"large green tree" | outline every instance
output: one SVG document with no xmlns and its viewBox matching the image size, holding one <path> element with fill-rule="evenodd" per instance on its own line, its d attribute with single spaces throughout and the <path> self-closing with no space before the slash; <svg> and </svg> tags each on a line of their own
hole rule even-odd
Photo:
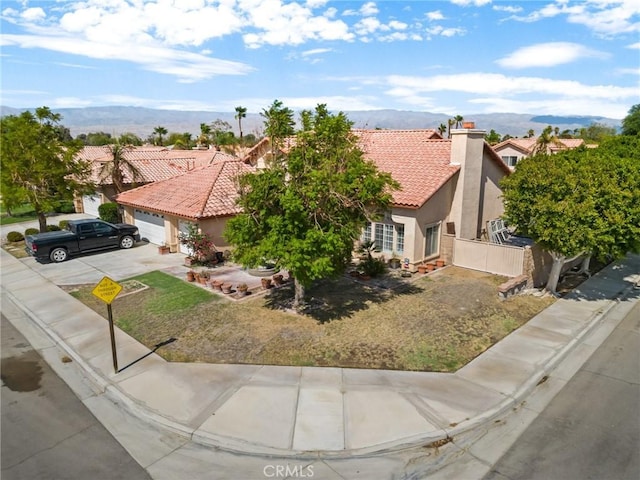
<svg viewBox="0 0 640 480">
<path fill-rule="evenodd" d="M 552 255 L 553 265 L 546 288 L 555 293 L 562 267 L 567 260 L 583 255 L 588 259 L 592 256 L 599 258 L 618 258 L 630 251 L 639 251 L 640 244 L 640 138 L 620 136 L 603 141 L 598 148 L 584 148 L 562 151 L 553 155 L 540 154 L 521 160 L 515 172 L 502 181 L 506 220 L 517 228 L 520 233 L 529 236 Z"/>
<path fill-rule="evenodd" d="M 40 231 L 47 231 L 46 213 L 53 211 L 60 202 L 73 200 L 74 193 L 87 193 L 93 189 L 89 180 L 90 168 L 88 163 L 75 158 L 82 145 L 73 141 L 65 142 L 60 139 L 59 130 L 60 115 L 54 113 L 47 107 L 40 107 L 33 113 L 26 111 L 16 116 L 12 115 L 0 118 L 1 142 L 2 148 L 0 154 L 1 163 L 0 174 L 3 202 L 9 209 L 24 203 L 30 203 L 38 216 Z"/>
<path fill-rule="evenodd" d="M 629 111 L 627 116 L 623 119 L 622 124 L 622 135 L 631 135 L 640 136 L 640 104 L 636 104 L 631 107 Z"/>
<path fill-rule="evenodd" d="M 302 129 L 297 133 L 294 144 L 283 158 L 262 171 L 242 176 L 239 181 L 240 193 L 239 204 L 244 211 L 227 223 L 226 237 L 233 246 L 235 258 L 243 265 L 253 267 L 272 260 L 280 268 L 288 269 L 294 279 L 295 287 L 294 307 L 298 309 L 303 305 L 305 289 L 315 280 L 340 275 L 350 260 L 354 244 L 366 222 L 376 218 L 390 206 L 392 189 L 398 186 L 388 174 L 379 172 L 374 164 L 365 159 L 351 130 L 352 123 L 341 113 L 334 115 L 328 112 L 325 105 L 318 105 L 315 110 L 302 113 Z M 267 127 L 268 131 L 278 134 L 287 133 L 289 123 L 285 121 L 279 130 Z M 278 104 L 278 111 L 282 113 L 282 105 Z M 270 114 L 267 120 L 273 120 L 274 116 Z"/>
<path fill-rule="evenodd" d="M 282 101 L 276 99 L 268 109 L 264 109 L 261 115 L 264 119 L 265 131 L 265 136 L 269 138 L 271 154 L 270 155 L 270 161 L 278 162 L 277 161 L 284 145 L 284 140 L 288 137 L 293 135 L 295 131 L 295 121 L 293 117 L 293 111 L 289 108 L 284 106 Z"/>
</svg>

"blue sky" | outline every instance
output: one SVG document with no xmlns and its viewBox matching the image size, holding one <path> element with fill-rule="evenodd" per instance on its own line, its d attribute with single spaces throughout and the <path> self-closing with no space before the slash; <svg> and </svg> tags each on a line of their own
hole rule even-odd
<svg viewBox="0 0 640 480">
<path fill-rule="evenodd" d="M 18 108 L 46 105 L 52 108 L 121 105 L 183 110 L 232 111 L 240 105 L 257 114 L 278 98 L 295 111 L 325 102 L 330 110 L 397 109 L 461 115 L 502 112 L 565 115 L 591 115 L 622 118 L 633 104 L 640 103 L 640 0 L 586 0 L 502 1 L 482 0 L 353 2 L 316 0 L 155 0 L 1 1 L 1 104 Z"/>
</svg>

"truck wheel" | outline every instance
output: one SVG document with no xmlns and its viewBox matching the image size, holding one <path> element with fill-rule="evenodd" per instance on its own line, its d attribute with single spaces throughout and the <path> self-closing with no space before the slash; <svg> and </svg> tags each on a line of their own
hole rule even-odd
<svg viewBox="0 0 640 480">
<path fill-rule="evenodd" d="M 120 241 L 120 248 L 124 249 L 128 249 L 134 246 L 134 241 L 133 237 L 126 235 L 128 236 L 123 236 Z"/>
<path fill-rule="evenodd" d="M 58 263 L 65 261 L 68 257 L 68 253 L 66 249 L 62 248 L 58 247 L 60 248 L 56 248 L 51 251 L 50 256 L 51 261 Z"/>
</svg>

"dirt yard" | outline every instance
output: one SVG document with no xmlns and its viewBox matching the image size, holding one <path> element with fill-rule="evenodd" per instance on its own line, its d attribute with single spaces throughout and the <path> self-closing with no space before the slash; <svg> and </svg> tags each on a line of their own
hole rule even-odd
<svg viewBox="0 0 640 480">
<path fill-rule="evenodd" d="M 270 291 L 269 295 L 239 302 L 230 302 L 176 278 L 159 281 L 154 278 L 135 277 L 150 288 L 135 290 L 113 303 L 114 316 L 120 327 L 149 347 L 173 337 L 178 340 L 159 349 L 158 353 L 168 360 L 197 362 L 321 366 L 437 371 L 455 371 L 553 302 L 554 298 L 522 295 L 503 301 L 498 300 L 497 287 L 506 278 L 449 266 L 434 274 L 407 282 L 398 278 L 361 282 L 347 277 L 321 282 L 308 291 L 310 308 L 305 315 L 292 314 L 288 310 L 292 293 L 291 285 Z M 101 314 L 106 315 L 104 304 L 91 296 L 89 286 L 75 288 L 74 295 Z M 194 301 L 187 300 L 193 288 Z"/>
</svg>

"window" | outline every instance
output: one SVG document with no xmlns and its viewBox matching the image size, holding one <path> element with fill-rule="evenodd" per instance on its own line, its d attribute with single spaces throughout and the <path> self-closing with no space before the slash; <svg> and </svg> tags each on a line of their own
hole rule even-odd
<svg viewBox="0 0 640 480">
<path fill-rule="evenodd" d="M 425 232 L 425 257 L 430 257 L 439 254 L 439 242 L 440 224 L 435 225 L 427 226 Z"/>
<path fill-rule="evenodd" d="M 116 234 L 115 229 L 114 229 L 110 226 L 106 224 L 100 223 L 96 223 L 95 225 L 94 223 L 96 233 L 101 234 L 114 235 Z"/>
<path fill-rule="evenodd" d="M 94 229 L 93 224 L 80 224 L 79 227 L 79 234 L 84 235 L 90 234 L 94 233 Z"/>
<path fill-rule="evenodd" d="M 372 224 L 370 222 L 368 223 L 367 223 L 363 230 L 361 238 L 362 243 L 366 243 L 371 241 L 372 228 Z"/>
<path fill-rule="evenodd" d="M 510 167 L 514 167 L 516 164 L 518 159 L 517 156 L 503 156 L 501 157 L 505 164 Z"/>
<path fill-rule="evenodd" d="M 378 223 L 375 226 L 375 236 L 376 250 L 378 251 L 391 252 L 393 249 L 394 229 L 394 225 Z"/>
<path fill-rule="evenodd" d="M 396 228 L 396 247 L 395 249 L 396 253 L 401 254 L 404 252 L 404 225 L 396 225 L 395 230 Z"/>
</svg>

